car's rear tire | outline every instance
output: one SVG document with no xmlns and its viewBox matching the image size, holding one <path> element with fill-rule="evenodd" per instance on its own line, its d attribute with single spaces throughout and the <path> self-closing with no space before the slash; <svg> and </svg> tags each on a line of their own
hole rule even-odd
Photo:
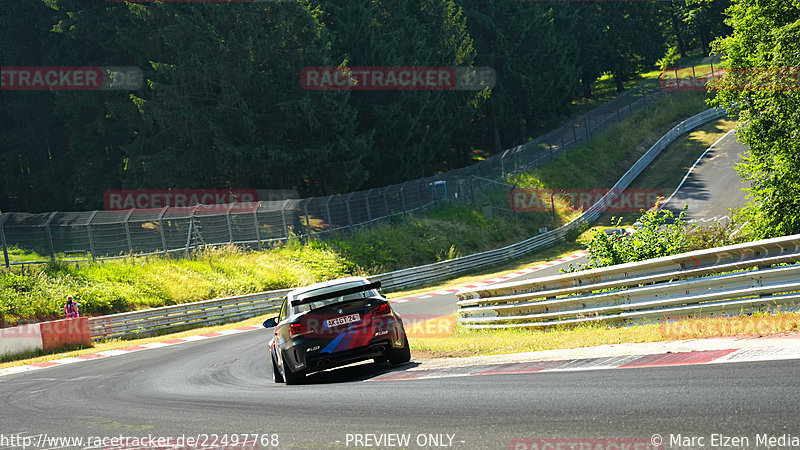
<svg viewBox="0 0 800 450">
<path fill-rule="evenodd" d="M 270 358 L 272 363 L 273 377 L 273 381 L 276 383 L 284 383 L 284 380 L 279 368 L 272 354 Z"/>
<path fill-rule="evenodd" d="M 303 371 L 297 372 L 293 372 L 290 367 L 286 364 L 286 358 L 284 358 L 283 373 L 283 377 L 287 385 L 296 385 L 305 383 L 306 377 L 305 373 Z"/>
<path fill-rule="evenodd" d="M 393 348 L 387 351 L 387 355 L 391 364 L 396 365 L 405 363 L 409 362 L 411 358 L 410 349 L 407 337 L 404 338 L 403 347 L 398 349 Z"/>
</svg>

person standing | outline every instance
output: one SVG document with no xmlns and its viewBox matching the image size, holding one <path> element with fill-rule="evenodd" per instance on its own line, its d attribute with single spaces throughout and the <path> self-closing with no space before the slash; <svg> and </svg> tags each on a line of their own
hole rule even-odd
<svg viewBox="0 0 800 450">
<path fill-rule="evenodd" d="M 79 307 L 78 309 L 79 304 L 75 301 L 72 295 L 68 295 L 66 304 L 64 306 L 64 311 L 67 318 L 75 318 L 79 317 Z"/>
</svg>

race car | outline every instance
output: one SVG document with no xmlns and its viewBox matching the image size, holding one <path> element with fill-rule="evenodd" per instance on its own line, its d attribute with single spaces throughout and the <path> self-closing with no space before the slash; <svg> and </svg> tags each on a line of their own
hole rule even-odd
<svg viewBox="0 0 800 450">
<path fill-rule="evenodd" d="M 266 320 L 263 324 L 266 328 L 274 328 L 274 335 L 268 345 L 273 372 L 273 378 L 276 383 L 299 384 L 304 382 L 307 374 L 364 360 L 373 359 L 377 362 L 389 361 L 393 366 L 410 361 L 410 349 L 401 318 L 394 312 L 386 298 L 379 292 L 380 282 L 371 283 L 368 279 L 361 277 L 351 277 L 319 283 L 289 292 L 282 305 L 278 317 Z"/>
</svg>

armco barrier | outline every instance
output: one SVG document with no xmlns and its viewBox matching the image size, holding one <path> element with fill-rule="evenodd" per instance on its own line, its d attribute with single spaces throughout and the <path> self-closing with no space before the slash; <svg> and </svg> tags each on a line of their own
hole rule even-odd
<svg viewBox="0 0 800 450">
<path fill-rule="evenodd" d="M 517 282 L 505 283 L 458 293 L 459 323 L 469 328 L 550 327 L 592 322 L 628 322 L 669 319 L 680 317 L 719 315 L 760 310 L 792 309 L 800 303 L 800 265 L 781 266 L 800 262 L 800 235 L 784 237 L 686 253 L 643 261 Z"/>
<path fill-rule="evenodd" d="M 280 290 L 248 295 L 111 315 L 91 318 L 91 335 L 93 339 L 139 335 L 198 325 L 209 325 L 238 320 L 277 311 L 287 290 Z M 562 240 L 570 231 L 596 219 L 607 203 L 605 196 L 594 205 L 574 220 L 558 228 L 523 241 L 500 248 L 449 260 L 372 276 L 372 280 L 382 282 L 384 289 L 395 290 L 443 279 L 467 271 L 495 264 L 522 256 L 536 249 L 553 245 Z M 609 192 L 618 192 L 626 187 L 676 138 L 697 127 L 727 114 L 724 109 L 710 109 L 681 122 L 652 146 L 623 176 Z"/>
<path fill-rule="evenodd" d="M 84 317 L 21 325 L 16 327 L 0 329 L 0 355 L 11 355 L 31 351 L 56 349 L 71 345 L 91 345 L 91 340 L 89 328 L 89 318 Z"/>
<path fill-rule="evenodd" d="M 224 298 L 144 310 L 89 318 L 92 339 L 99 339 L 137 335 L 147 335 L 156 332 L 167 331 L 201 325 L 212 325 L 239 320 L 278 311 L 285 295 L 290 289 L 285 289 L 241 296 Z"/>
<path fill-rule="evenodd" d="M 661 138 L 642 156 L 598 202 L 572 221 L 554 230 L 502 248 L 426 265 L 387 273 L 371 277 L 377 280 L 381 280 L 384 286 L 391 289 L 398 289 L 444 278 L 463 272 L 522 256 L 535 249 L 552 245 L 565 238 L 568 232 L 597 219 L 609 203 L 609 196 L 622 191 L 671 143 L 680 136 L 689 131 L 712 120 L 725 116 L 727 112 L 722 108 L 707 110 L 680 123 Z"/>
</svg>

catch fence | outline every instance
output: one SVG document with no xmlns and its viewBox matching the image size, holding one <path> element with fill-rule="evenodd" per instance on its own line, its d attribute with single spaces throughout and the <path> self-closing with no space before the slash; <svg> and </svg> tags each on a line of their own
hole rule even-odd
<svg viewBox="0 0 800 450">
<path fill-rule="evenodd" d="M 407 214 L 434 206 L 445 200 L 464 201 L 474 198 L 476 186 L 489 186 L 474 180 L 504 180 L 507 176 L 537 167 L 569 149 L 582 145 L 598 133 L 666 95 L 658 80 L 649 80 L 623 93 L 613 100 L 532 141 L 512 148 L 472 165 L 433 176 L 386 187 L 332 196 L 221 205 L 198 205 L 194 207 L 172 207 L 116 211 L 55 212 L 38 214 L 10 212 L 0 214 L 0 241 L 6 266 L 46 262 L 29 256 L 35 254 L 66 261 L 164 253 L 186 252 L 199 247 L 231 244 L 253 248 L 282 244 L 292 238 L 325 238 L 334 232 L 358 228 L 395 216 Z"/>
</svg>

